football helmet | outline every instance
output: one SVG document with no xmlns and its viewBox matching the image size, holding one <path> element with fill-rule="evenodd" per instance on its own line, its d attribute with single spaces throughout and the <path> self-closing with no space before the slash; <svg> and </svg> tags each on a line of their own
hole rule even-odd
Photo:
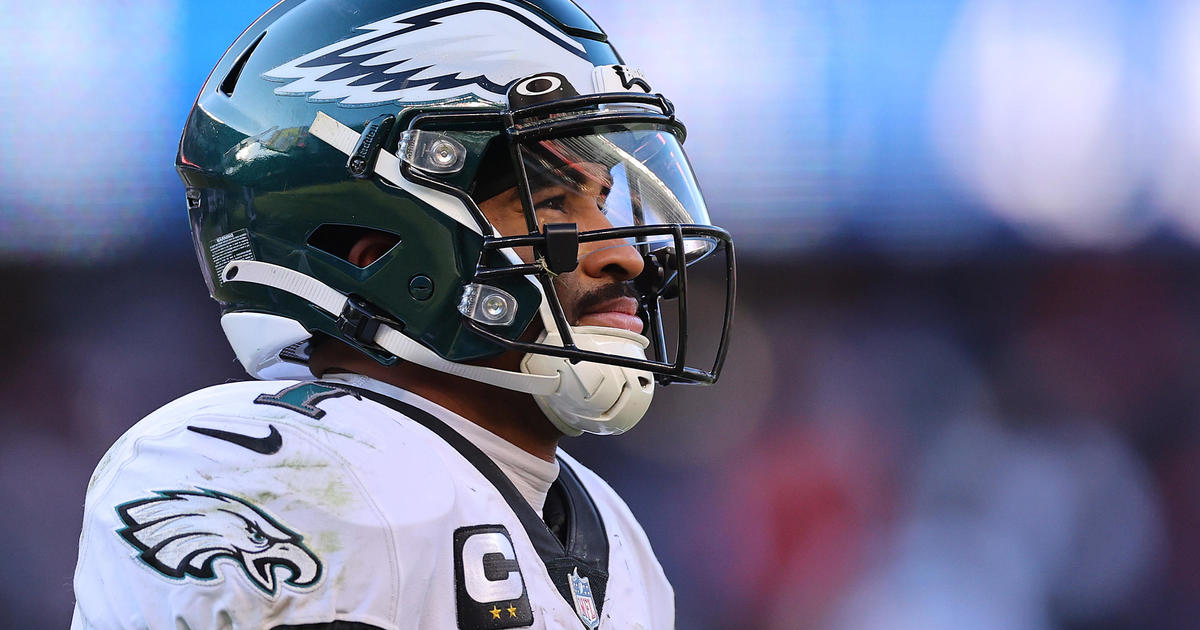
<svg viewBox="0 0 1200 630">
<path fill-rule="evenodd" d="M 686 133 L 669 102 L 637 71 L 625 66 L 598 26 L 570 0 L 283 0 L 252 24 L 221 58 L 195 102 L 181 139 L 176 166 L 185 184 L 193 241 L 212 296 L 221 304 L 223 329 L 246 371 L 258 378 L 312 378 L 305 365 L 314 337 L 336 338 L 386 366 L 400 360 L 533 395 L 546 415 L 565 433 L 623 433 L 644 414 L 656 383 L 714 383 L 724 360 L 733 310 L 735 253 L 728 232 L 712 225 L 681 143 Z M 587 255 L 611 247 L 631 247 L 641 261 L 638 276 L 624 283 L 646 332 L 568 322 L 554 278 L 572 272 Z M 705 313 L 720 313 L 719 339 L 699 365 L 688 351 L 689 271 L 703 263 L 720 269 L 723 283 Z M 396 244 L 366 266 L 352 263 L 346 249 L 368 231 L 388 234 Z M 499 229 L 480 206 L 506 193 L 520 214 L 519 228 Z M 524 353 L 519 372 L 478 365 L 478 360 L 509 351 Z M 561 195 L 587 198 L 595 216 L 585 221 L 560 211 Z"/>
</svg>

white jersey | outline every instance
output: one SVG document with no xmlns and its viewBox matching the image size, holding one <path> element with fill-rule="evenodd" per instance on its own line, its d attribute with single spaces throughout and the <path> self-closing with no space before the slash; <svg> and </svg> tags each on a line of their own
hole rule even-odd
<svg viewBox="0 0 1200 630">
<path fill-rule="evenodd" d="M 643 531 L 625 505 L 606 483 L 560 450 L 560 476 L 550 491 L 564 526 L 565 546 L 489 458 L 444 423 L 454 414 L 406 392 L 398 400 L 339 383 L 270 381 L 226 384 L 190 394 L 154 412 L 119 439 L 99 463 L 88 488 L 76 575 L 74 629 L 265 629 L 337 622 L 355 630 L 552 628 L 672 629 L 673 593 Z"/>
</svg>

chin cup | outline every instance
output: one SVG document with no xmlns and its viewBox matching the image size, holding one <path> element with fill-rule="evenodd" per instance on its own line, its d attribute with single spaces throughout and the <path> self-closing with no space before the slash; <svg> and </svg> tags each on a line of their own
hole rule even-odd
<svg viewBox="0 0 1200 630">
<path fill-rule="evenodd" d="M 521 369 L 524 373 L 543 376 L 560 376 L 559 386 L 552 394 L 534 396 L 537 404 L 557 428 L 567 435 L 576 436 L 584 432 L 601 435 L 615 435 L 629 430 L 643 417 L 653 397 L 654 376 L 647 371 L 585 361 L 572 363 L 569 359 L 531 353 L 522 358 Z M 603 327 L 584 326 L 570 328 L 576 346 L 582 350 L 608 353 L 630 358 L 644 359 L 649 342 L 645 337 L 627 330 Z M 561 335 L 544 331 L 538 341 L 550 345 L 562 346 Z"/>
</svg>

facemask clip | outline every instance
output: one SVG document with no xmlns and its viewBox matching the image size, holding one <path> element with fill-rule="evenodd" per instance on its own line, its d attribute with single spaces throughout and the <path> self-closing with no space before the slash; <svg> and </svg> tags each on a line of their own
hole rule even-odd
<svg viewBox="0 0 1200 630">
<path fill-rule="evenodd" d="M 543 226 L 544 246 L 544 265 L 551 274 L 556 275 L 573 271 L 578 265 L 579 234 L 576 223 L 551 223 Z"/>
<path fill-rule="evenodd" d="M 368 179 L 373 176 L 375 163 L 383 143 L 388 138 L 395 120 L 394 115 L 384 114 L 373 119 L 368 122 L 349 156 L 346 167 L 350 174 L 357 179 Z"/>
</svg>

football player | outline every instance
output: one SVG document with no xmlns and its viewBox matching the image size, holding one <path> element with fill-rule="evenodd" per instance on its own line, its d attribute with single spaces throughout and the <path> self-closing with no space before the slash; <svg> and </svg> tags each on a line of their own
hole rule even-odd
<svg viewBox="0 0 1200 630">
<path fill-rule="evenodd" d="M 591 18 L 567 0 L 283 0 L 246 30 L 218 63 L 190 113 L 177 154 L 196 251 L 234 353 L 255 381 L 214 386 L 171 402 L 135 425 L 104 456 L 89 484 L 76 578 L 74 628 L 286 628 L 331 629 L 672 628 L 674 595 L 640 525 L 608 485 L 557 447 L 562 435 L 623 433 L 644 416 L 656 384 L 715 382 L 725 353 L 734 293 L 732 245 L 727 232 L 712 226 L 681 144 L 685 133 L 670 103 L 620 58 Z M 698 361 L 688 342 L 688 313 L 698 307 L 723 315 L 718 342 Z M 724 277 L 715 304 L 689 306 L 688 272 L 715 260 Z"/>
</svg>

